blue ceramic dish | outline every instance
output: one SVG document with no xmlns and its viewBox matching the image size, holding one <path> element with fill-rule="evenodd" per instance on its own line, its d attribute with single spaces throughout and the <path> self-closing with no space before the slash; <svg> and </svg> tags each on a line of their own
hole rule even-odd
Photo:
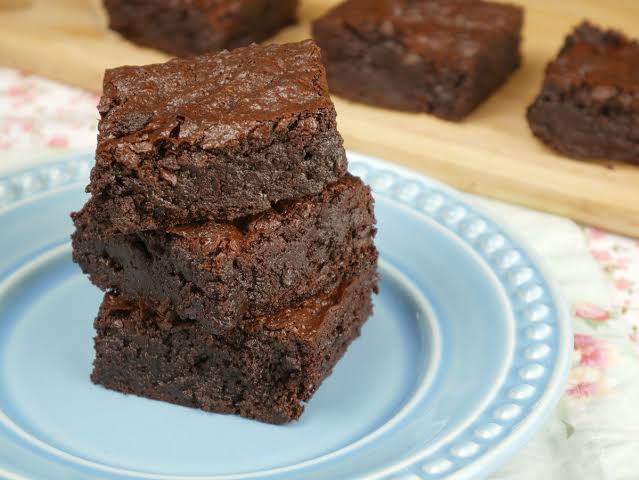
<svg viewBox="0 0 639 480">
<path fill-rule="evenodd" d="M 457 192 L 415 173 L 352 153 L 351 170 L 373 186 L 379 227 L 381 291 L 375 302 L 375 315 L 309 404 L 301 420 L 286 426 L 272 426 L 231 416 L 222 416 L 112 392 L 91 384 L 93 320 L 102 295 L 71 261 L 69 235 L 73 229 L 68 214 L 82 205 L 92 154 L 62 160 L 0 179 L 0 450 L 0 477 L 15 479 L 225 479 L 398 479 L 479 478 L 497 468 L 539 428 L 563 391 L 571 350 L 570 322 L 547 271 L 523 243 Z"/>
</svg>

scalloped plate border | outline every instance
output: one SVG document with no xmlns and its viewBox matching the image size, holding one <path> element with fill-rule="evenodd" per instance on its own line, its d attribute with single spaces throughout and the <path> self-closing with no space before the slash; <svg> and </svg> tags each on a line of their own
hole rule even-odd
<svg viewBox="0 0 639 480">
<path fill-rule="evenodd" d="M 517 329 L 517 342 L 530 343 L 527 347 L 517 352 L 509 369 L 507 384 L 516 384 L 510 387 L 500 386 L 500 392 L 487 407 L 485 411 L 492 420 L 488 422 L 474 422 L 435 452 L 424 457 L 418 452 L 400 466 L 396 465 L 366 477 L 399 480 L 426 480 L 443 478 L 472 479 L 486 475 L 494 471 L 518 449 L 524 446 L 545 420 L 563 394 L 569 372 L 573 343 L 571 319 L 565 302 L 545 263 L 518 233 L 504 226 L 483 209 L 474 204 L 472 198 L 414 171 L 354 153 L 349 153 L 350 171 L 368 183 L 376 194 L 394 200 L 419 212 L 444 227 L 471 247 L 486 263 L 505 289 L 514 311 Z M 535 394 L 539 394 L 539 399 L 527 407 L 523 404 Z M 554 352 L 549 344 L 554 337 L 557 347 Z M 554 359 L 550 366 L 542 365 L 549 357 Z M 421 450 L 430 450 L 427 445 Z"/>
<path fill-rule="evenodd" d="M 460 239 L 482 259 L 501 284 L 513 309 L 517 331 L 516 341 L 528 344 L 526 348 L 517 350 L 507 373 L 507 388 L 501 384 L 495 396 L 467 426 L 434 451 L 428 444 L 409 458 L 368 474 L 366 478 L 386 478 L 400 480 L 426 480 L 447 477 L 458 479 L 475 478 L 495 470 L 518 448 L 522 447 L 542 423 L 560 398 L 567 379 L 572 348 L 571 322 L 566 305 L 543 262 L 518 234 L 501 225 L 464 195 L 446 186 L 412 171 L 349 151 L 350 171 L 370 184 L 376 195 L 383 196 L 415 211 L 442 227 Z M 91 167 L 92 155 L 77 154 L 0 178 L 0 213 L 43 196 L 85 184 Z M 260 472 L 265 474 L 292 473 L 288 468 Z M 87 462 L 104 471 L 115 473 L 112 468 Z M 530 405 L 525 402 L 536 394 L 539 398 Z M 329 458 L 323 457 L 310 462 L 316 465 Z M 160 476 L 158 478 L 216 478 Z M 491 421 L 476 421 L 487 414 Z"/>
</svg>

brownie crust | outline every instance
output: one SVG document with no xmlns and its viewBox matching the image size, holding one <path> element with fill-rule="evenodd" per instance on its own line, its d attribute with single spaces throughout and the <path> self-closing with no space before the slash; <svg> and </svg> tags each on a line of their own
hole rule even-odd
<svg viewBox="0 0 639 480">
<path fill-rule="evenodd" d="M 432 0 L 416 2 L 405 0 L 347 0 L 313 23 L 313 36 L 322 49 L 331 92 L 352 100 L 378 106 L 406 111 L 430 113 L 448 120 L 460 120 L 467 115 L 500 86 L 521 63 L 519 48 L 523 18 L 523 9 L 511 5 L 469 0 Z"/>
<path fill-rule="evenodd" d="M 639 163 L 639 43 L 628 39 L 621 33 L 611 30 L 603 30 L 585 21 L 567 37 L 558 57 L 547 66 L 544 82 L 540 93 L 527 112 L 527 119 L 533 134 L 546 144 L 563 155 L 580 159 L 606 159 Z"/>
<path fill-rule="evenodd" d="M 375 235 L 373 201 L 369 188 L 357 178 L 349 175 L 317 195 L 279 204 L 272 210 L 237 222 L 224 224 L 208 223 L 130 234 L 110 234 L 108 226 L 94 220 L 104 208 L 91 199 L 74 218 L 77 229 L 73 236 L 73 258 L 100 289 L 124 292 L 128 298 L 175 310 L 178 315 L 196 320 L 208 330 L 218 333 L 226 331 L 247 318 L 274 313 L 323 292 L 332 290 L 345 280 L 374 265 L 378 256 L 373 241 Z"/>
<path fill-rule="evenodd" d="M 185 0 L 103 0 L 109 19 L 109 27 L 127 39 L 140 45 L 158 49 L 177 56 L 195 55 L 243 46 L 266 39 L 282 28 L 295 22 L 298 0 L 201 0 L 196 2 Z"/>
<path fill-rule="evenodd" d="M 255 318 L 238 329 L 231 335 L 219 336 L 201 332 L 191 320 L 179 318 L 170 311 L 150 309 L 143 304 L 131 302 L 118 295 L 106 294 L 95 323 L 97 334 L 95 338 L 96 357 L 91 378 L 95 382 L 113 390 L 219 413 L 235 414 L 269 423 L 280 424 L 299 418 L 304 409 L 303 402 L 307 402 L 344 353 L 349 345 L 360 333 L 361 327 L 372 311 L 371 294 L 376 288 L 378 278 L 373 270 L 368 270 L 339 287 L 333 292 L 319 296 L 294 309 L 290 309 L 272 316 Z"/>
<path fill-rule="evenodd" d="M 95 164 L 87 191 L 99 198 L 121 234 L 204 221 L 229 221 L 269 209 L 274 202 L 317 193 L 346 174 L 347 163 L 342 139 L 336 128 L 336 113 L 329 96 L 319 48 L 311 41 L 263 47 L 256 45 L 209 55 L 138 67 L 122 67 L 106 71 L 102 98 L 98 107 L 101 115 Z"/>
</svg>

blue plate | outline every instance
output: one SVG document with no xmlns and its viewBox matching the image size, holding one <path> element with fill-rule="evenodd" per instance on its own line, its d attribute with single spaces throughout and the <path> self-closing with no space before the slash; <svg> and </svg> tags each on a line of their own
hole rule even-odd
<svg viewBox="0 0 639 480">
<path fill-rule="evenodd" d="M 381 291 L 375 302 L 375 313 L 357 340 L 308 405 L 301 420 L 286 426 L 272 426 L 231 416 L 217 415 L 112 392 L 91 384 L 93 320 L 102 296 L 71 261 L 69 212 L 78 209 L 86 199 L 83 190 L 93 158 L 88 153 L 0 179 L 0 444 L 0 475 L 10 479 L 244 479 L 248 478 L 341 479 L 357 478 L 394 479 L 476 478 L 496 469 L 539 428 L 563 391 L 571 350 L 570 323 L 555 287 L 533 252 L 460 194 L 418 174 L 350 153 L 351 170 L 373 186 L 379 227 Z"/>
</svg>

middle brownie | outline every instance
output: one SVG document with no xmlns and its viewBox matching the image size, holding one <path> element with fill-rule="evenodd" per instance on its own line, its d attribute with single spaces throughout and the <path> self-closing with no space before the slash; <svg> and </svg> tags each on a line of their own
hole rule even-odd
<svg viewBox="0 0 639 480">
<path fill-rule="evenodd" d="M 269 211 L 229 223 L 205 223 L 137 233 L 108 235 L 109 226 L 95 221 L 96 212 L 101 210 L 99 199 L 93 198 L 73 218 L 77 229 L 73 236 L 74 258 L 95 285 L 103 289 L 120 291 L 135 300 L 141 300 L 174 309 L 179 316 L 197 320 L 215 333 L 225 332 L 244 318 L 272 314 L 322 292 L 330 290 L 376 261 L 378 255 L 372 240 L 375 235 L 373 202 L 369 189 L 358 178 L 348 175 L 316 195 L 279 203 Z"/>
</svg>

